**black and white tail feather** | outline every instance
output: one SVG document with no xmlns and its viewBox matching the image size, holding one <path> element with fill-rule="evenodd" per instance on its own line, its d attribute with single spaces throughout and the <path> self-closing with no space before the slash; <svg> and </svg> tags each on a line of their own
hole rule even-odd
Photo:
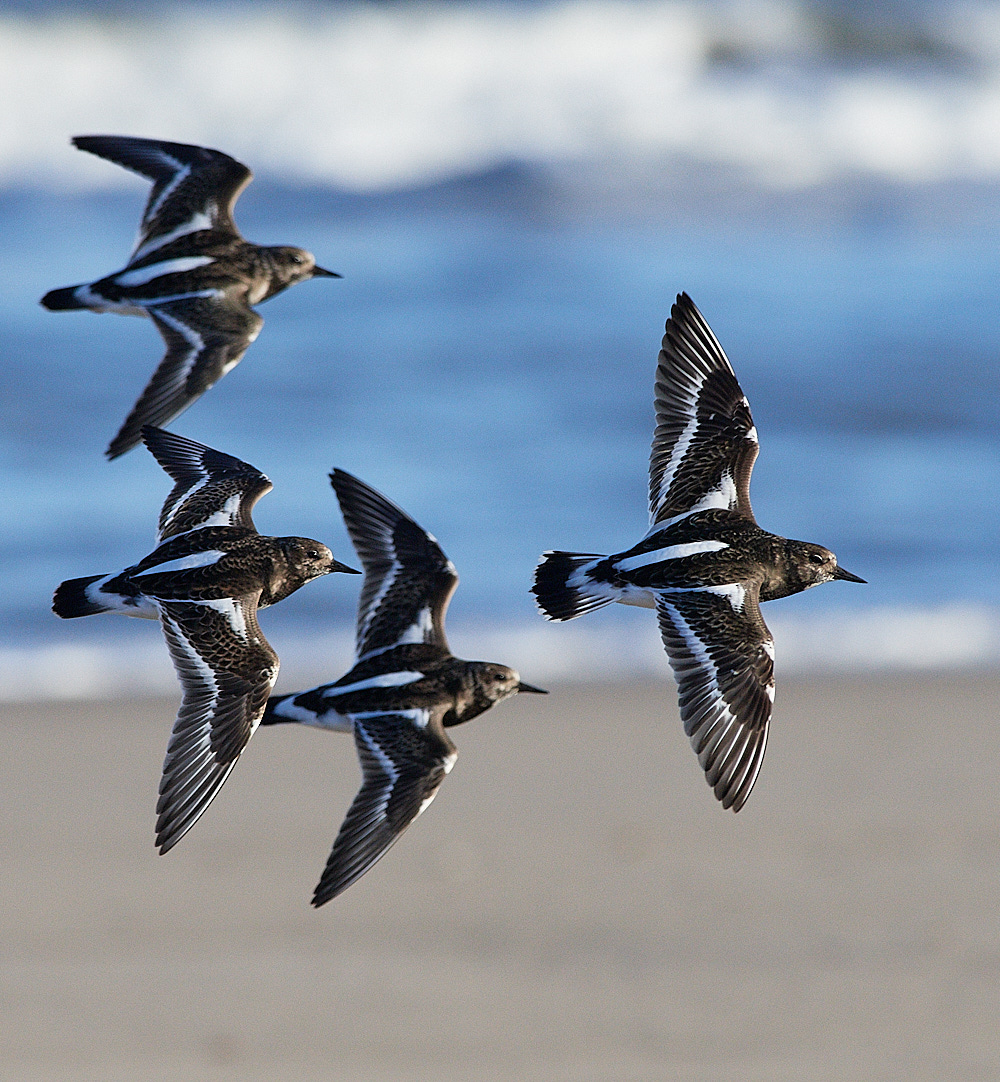
<svg viewBox="0 0 1000 1082">
<path fill-rule="evenodd" d="M 64 619 L 71 619 L 104 612 L 113 611 L 114 607 L 103 600 L 97 590 L 89 590 L 93 585 L 110 576 L 95 575 L 63 581 L 57 588 L 53 597 L 52 607 L 55 614 Z"/>
<path fill-rule="evenodd" d="M 609 559 L 604 554 L 580 553 L 555 550 L 545 552 L 536 570 L 533 590 L 538 605 L 548 619 L 555 621 L 567 621 L 616 601 L 619 593 L 608 584 L 593 577 L 598 564 Z"/>
</svg>

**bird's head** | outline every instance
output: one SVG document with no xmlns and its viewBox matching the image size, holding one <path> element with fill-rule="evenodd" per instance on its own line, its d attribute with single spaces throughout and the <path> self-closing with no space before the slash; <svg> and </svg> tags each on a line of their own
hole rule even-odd
<svg viewBox="0 0 1000 1082">
<path fill-rule="evenodd" d="M 520 692 L 547 694 L 544 690 L 522 682 L 517 671 L 501 664 L 485 662 L 467 662 L 463 682 L 467 687 L 462 706 L 457 716 L 452 714 L 444 724 L 454 725 L 471 719 L 484 712 L 497 703 Z"/>
<path fill-rule="evenodd" d="M 296 283 L 316 277 L 340 278 L 342 276 L 318 266 L 312 253 L 300 248 L 288 246 L 279 246 L 266 249 L 271 260 L 273 283 L 270 296 Z"/>
<path fill-rule="evenodd" d="M 308 538 L 296 537 L 284 537 L 277 540 L 285 561 L 285 567 L 278 570 L 277 581 L 272 584 L 270 605 L 275 603 L 314 579 L 333 572 L 360 574 L 357 570 L 337 561 L 328 547 L 320 542 Z"/>
<path fill-rule="evenodd" d="M 836 555 L 831 551 L 819 545 L 805 542 L 789 541 L 790 569 L 794 578 L 798 580 L 798 590 L 834 580 L 843 580 L 864 584 L 865 580 L 839 566 Z"/>
</svg>

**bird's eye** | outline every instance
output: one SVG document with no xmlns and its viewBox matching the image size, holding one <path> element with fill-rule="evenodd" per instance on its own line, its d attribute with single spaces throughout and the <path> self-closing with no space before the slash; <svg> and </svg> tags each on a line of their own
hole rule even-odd
<svg viewBox="0 0 1000 1082">
<path fill-rule="evenodd" d="M 819 553 L 812 553 L 810 556 L 810 560 L 814 563 L 818 564 L 822 564 L 826 561 L 823 555 Z"/>
<path fill-rule="evenodd" d="M 319 558 L 320 553 L 317 549 L 313 548 L 308 550 L 307 556 L 311 558 Z"/>
<path fill-rule="evenodd" d="M 296 264 L 302 264 L 303 260 L 301 256 L 297 254 L 292 254 L 292 262 Z"/>
</svg>

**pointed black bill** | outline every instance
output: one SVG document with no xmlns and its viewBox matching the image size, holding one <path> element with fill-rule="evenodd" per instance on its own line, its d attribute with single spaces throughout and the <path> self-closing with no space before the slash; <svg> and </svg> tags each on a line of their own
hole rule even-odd
<svg viewBox="0 0 1000 1082">
<path fill-rule="evenodd" d="M 524 692 L 540 694 L 549 694 L 546 690 L 538 688 L 520 681 L 516 689 L 518 693 Z"/>
<path fill-rule="evenodd" d="M 312 273 L 312 277 L 321 277 L 342 278 L 342 275 L 335 272 L 330 271 L 318 266 L 314 266 Z"/>
<path fill-rule="evenodd" d="M 353 574 L 362 574 L 362 572 L 346 565 L 338 561 L 334 560 L 330 568 L 330 573 L 339 572 Z"/>
<path fill-rule="evenodd" d="M 833 578 L 867 585 L 867 581 L 838 566 L 833 570 Z"/>
</svg>

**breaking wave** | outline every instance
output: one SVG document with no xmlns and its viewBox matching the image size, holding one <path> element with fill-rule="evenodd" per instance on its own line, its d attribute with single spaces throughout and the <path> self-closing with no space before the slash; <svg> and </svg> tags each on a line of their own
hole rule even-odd
<svg viewBox="0 0 1000 1082">
<path fill-rule="evenodd" d="M 506 4 L 406 4 L 130 6 L 100 17 L 64 6 L 0 16 L 0 98 L 6 103 L 0 131 L 0 185 L 115 186 L 124 182 L 121 172 L 68 151 L 68 136 L 93 131 L 121 132 L 216 145 L 283 179 L 363 190 L 403 187 L 479 172 L 513 160 L 538 164 L 586 161 L 640 173 L 667 161 L 732 168 L 763 186 L 794 188 L 861 174 L 905 182 L 996 178 L 1000 167 L 1000 9 L 986 4 L 888 6 L 881 14 L 853 12 L 848 6 L 773 0 L 737 5 L 641 0 Z"/>
<path fill-rule="evenodd" d="M 1000 612 L 964 603 L 931 608 L 850 610 L 830 616 L 780 617 L 767 614 L 776 641 L 778 677 L 800 675 L 821 676 L 833 673 L 932 672 L 996 668 L 1000 654 Z M 541 684 L 661 679 L 670 682 L 670 671 L 651 613 L 608 613 L 601 619 L 556 626 L 537 624 L 483 628 L 458 625 L 448 635 L 463 657 L 500 658 L 519 669 L 527 680 Z M 141 644 L 55 645 L 0 649 L 0 702 L 178 696 L 179 688 L 163 643 L 149 641 Z M 353 631 L 346 628 L 282 643 L 282 669 L 277 692 L 292 691 L 334 680 L 351 667 Z"/>
</svg>

